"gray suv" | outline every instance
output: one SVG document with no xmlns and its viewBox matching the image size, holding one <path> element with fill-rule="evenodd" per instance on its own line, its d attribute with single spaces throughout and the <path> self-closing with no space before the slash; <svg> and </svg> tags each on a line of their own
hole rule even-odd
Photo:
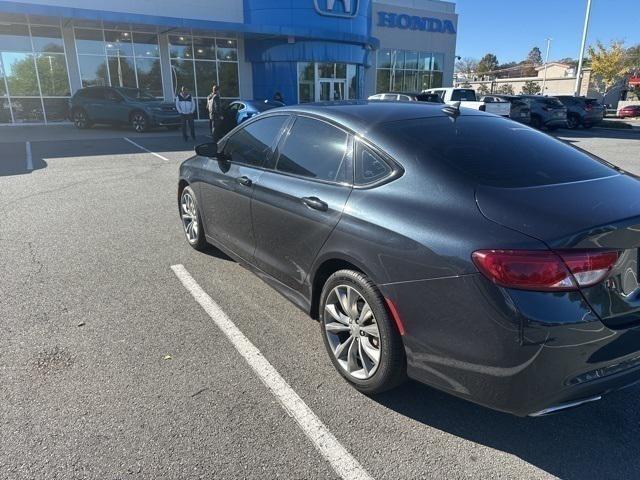
<svg viewBox="0 0 640 480">
<path fill-rule="evenodd" d="M 540 129 L 544 127 L 551 131 L 561 127 L 566 127 L 567 123 L 567 109 L 557 98 L 538 95 L 521 95 L 520 97 L 528 103 L 530 108 L 530 125 L 535 128 Z"/>
<path fill-rule="evenodd" d="M 581 125 L 585 128 L 590 128 L 594 125 L 601 122 L 605 113 L 605 107 L 595 99 L 583 97 L 568 96 L 559 96 L 555 97 L 567 108 L 567 128 L 574 129 Z"/>
<path fill-rule="evenodd" d="M 172 129 L 180 126 L 180 117 L 174 105 L 158 99 L 147 92 L 133 88 L 107 87 L 87 87 L 77 91 L 70 100 L 69 105 L 70 118 L 74 123 L 76 127 L 81 129 L 88 128 L 95 124 L 129 124 L 136 132 L 144 132 L 155 126 L 164 126 Z"/>
</svg>

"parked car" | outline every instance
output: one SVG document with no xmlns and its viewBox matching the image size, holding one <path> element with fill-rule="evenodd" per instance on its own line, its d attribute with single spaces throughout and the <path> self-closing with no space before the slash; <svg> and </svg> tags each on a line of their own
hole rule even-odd
<svg viewBox="0 0 640 480">
<path fill-rule="evenodd" d="M 482 405 L 519 415 L 542 415 L 600 399 L 602 395 L 640 380 L 638 249 L 640 245 L 640 181 L 563 142 L 525 126 L 514 128 L 512 121 L 470 109 L 453 109 L 430 103 L 349 101 L 330 104 L 285 107 L 252 117 L 217 143 L 202 144 L 180 167 L 177 202 L 187 242 L 196 249 L 206 249 L 209 242 L 248 267 L 297 306 L 320 321 L 320 332 L 333 366 L 357 389 L 371 394 L 395 387 L 407 376 Z"/>
<path fill-rule="evenodd" d="M 535 128 L 540 129 L 544 127 L 550 130 L 554 130 L 558 128 L 567 126 L 567 109 L 557 98 L 538 95 L 520 95 L 519 97 L 525 101 L 530 106 L 530 125 Z"/>
<path fill-rule="evenodd" d="M 398 101 L 416 101 L 436 103 L 444 103 L 438 94 L 432 93 L 431 94 L 425 93 L 415 93 L 393 92 L 386 93 L 380 93 L 368 97 L 368 100 Z"/>
<path fill-rule="evenodd" d="M 133 88 L 107 87 L 98 86 L 79 89 L 71 98 L 69 104 L 70 118 L 78 129 L 89 128 L 95 124 L 129 124 L 136 132 L 144 132 L 153 127 L 165 126 L 171 129 L 176 128 L 180 125 L 180 116 L 173 104 L 158 99 L 146 91 Z"/>
<path fill-rule="evenodd" d="M 243 122 L 254 116 L 271 109 L 285 106 L 282 102 L 270 100 L 234 100 L 224 106 L 223 111 L 222 135 L 224 135 Z"/>
<path fill-rule="evenodd" d="M 529 124 L 531 119 L 531 111 L 528 103 L 516 95 L 497 94 L 495 95 L 488 95 L 481 98 L 481 101 L 489 102 L 502 101 L 508 101 L 511 105 L 509 118 L 510 118 L 521 123 Z"/>
<path fill-rule="evenodd" d="M 471 108 L 506 117 L 510 116 L 510 102 L 490 102 L 478 101 L 476 93 L 473 89 L 461 88 L 437 88 L 423 91 L 422 93 L 437 94 L 444 103 L 451 104 L 455 103 L 459 101 L 462 107 Z"/>
<path fill-rule="evenodd" d="M 590 128 L 603 120 L 605 113 L 605 108 L 597 99 L 582 97 L 576 97 L 568 95 L 555 96 L 567 109 L 567 128 L 574 129 L 581 125 L 585 128 Z"/>
<path fill-rule="evenodd" d="M 623 107 L 618 110 L 617 115 L 620 118 L 629 118 L 640 117 L 640 105 L 630 105 Z"/>
</svg>

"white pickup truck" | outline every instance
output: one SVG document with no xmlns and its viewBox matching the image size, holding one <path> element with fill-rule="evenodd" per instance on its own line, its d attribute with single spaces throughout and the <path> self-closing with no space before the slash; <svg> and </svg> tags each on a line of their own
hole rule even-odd
<svg viewBox="0 0 640 480">
<path fill-rule="evenodd" d="M 462 107 L 471 108 L 506 117 L 510 116 L 511 103 L 507 101 L 501 102 L 492 102 L 478 101 L 474 89 L 458 88 L 435 88 L 422 91 L 422 93 L 436 94 L 439 95 L 443 102 L 448 104 L 452 104 L 460 101 Z"/>
</svg>

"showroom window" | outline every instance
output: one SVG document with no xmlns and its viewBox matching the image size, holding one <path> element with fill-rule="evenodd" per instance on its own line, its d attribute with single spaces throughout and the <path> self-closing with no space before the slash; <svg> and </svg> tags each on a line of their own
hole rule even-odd
<svg viewBox="0 0 640 480">
<path fill-rule="evenodd" d="M 33 123 L 65 121 L 66 117 L 70 87 L 65 50 L 62 38 L 60 22 L 56 21 L 49 25 L 22 23 L 0 23 L 0 124 L 13 123 Z"/>
<path fill-rule="evenodd" d="M 83 87 L 108 85 L 118 87 L 140 88 L 149 92 L 156 97 L 163 97 L 158 34 L 118 30 L 81 28 L 75 28 L 74 32 L 80 73 Z"/>
<path fill-rule="evenodd" d="M 197 101 L 198 118 L 204 119 L 209 117 L 206 108 L 206 97 L 211 93 L 212 85 L 217 83 L 220 87 L 221 97 L 227 99 L 235 99 L 239 97 L 239 75 L 237 45 L 237 39 L 192 36 L 188 35 L 169 35 L 169 46 L 174 96 L 183 85 L 188 88 Z"/>
<path fill-rule="evenodd" d="M 357 72 L 357 66 L 352 64 L 338 63 L 324 63 L 300 62 L 298 65 L 298 103 L 305 103 L 317 101 L 327 101 L 353 99 L 358 98 Z"/>
<path fill-rule="evenodd" d="M 442 87 L 444 55 L 439 53 L 422 52 L 406 50 L 383 49 L 378 51 L 378 57 L 376 83 L 376 93 L 387 92 L 418 92 L 431 88 L 437 88 Z"/>
</svg>

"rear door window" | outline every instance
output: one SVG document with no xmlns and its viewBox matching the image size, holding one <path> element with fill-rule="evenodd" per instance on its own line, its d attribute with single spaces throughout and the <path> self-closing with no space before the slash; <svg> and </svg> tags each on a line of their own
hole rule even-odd
<svg viewBox="0 0 640 480">
<path fill-rule="evenodd" d="M 349 171 L 347 158 L 348 138 L 347 133 L 328 123 L 312 118 L 300 116 L 295 121 L 283 145 L 279 149 L 279 156 L 276 166 L 276 170 L 281 172 L 319 180 L 334 182 L 352 182 L 352 175 Z"/>
<path fill-rule="evenodd" d="M 476 101 L 476 95 L 474 90 L 468 89 L 454 89 L 451 96 L 451 101 Z"/>
<path fill-rule="evenodd" d="M 448 118 L 435 117 L 386 123 L 377 128 L 391 143 L 398 142 L 400 146 L 424 163 L 438 163 L 458 172 L 479 184 L 501 187 L 515 188 L 555 184 L 587 180 L 616 175 L 617 172 L 602 162 L 550 136 L 506 119 L 490 117 L 468 116 L 462 115 L 453 122 Z"/>
<path fill-rule="evenodd" d="M 256 167 L 262 167 L 267 159 L 271 154 L 273 148 L 285 123 L 289 117 L 285 115 L 278 115 L 259 119 L 249 124 L 245 127 L 233 134 L 227 141 L 224 148 L 225 154 L 229 156 L 231 162 Z"/>
</svg>

